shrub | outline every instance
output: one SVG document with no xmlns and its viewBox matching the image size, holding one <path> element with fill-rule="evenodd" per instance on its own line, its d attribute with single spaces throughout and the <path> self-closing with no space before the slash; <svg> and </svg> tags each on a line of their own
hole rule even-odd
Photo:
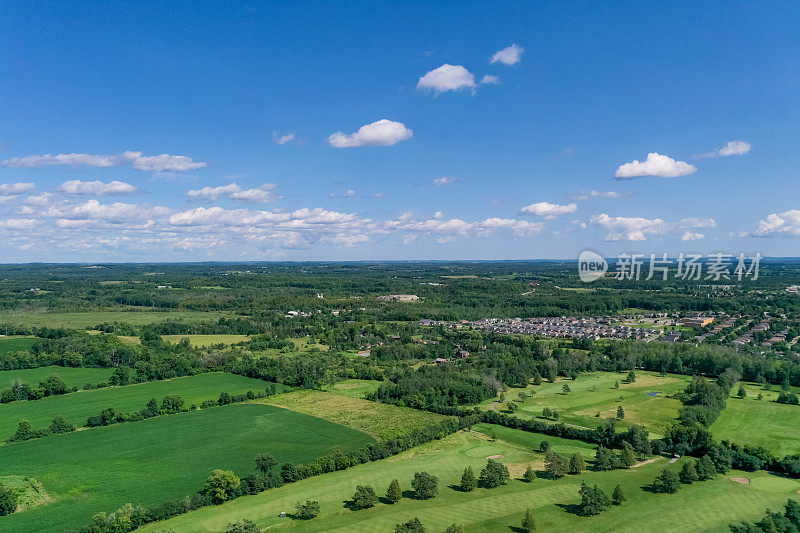
<svg viewBox="0 0 800 533">
<path fill-rule="evenodd" d="M 416 493 L 416 497 L 423 500 L 435 497 L 438 493 L 438 477 L 423 471 L 415 473 L 414 477 L 411 484 Z"/>
<path fill-rule="evenodd" d="M 295 506 L 295 516 L 300 519 L 307 520 L 315 518 L 320 512 L 320 507 L 318 501 L 313 501 L 307 500 L 305 503 L 298 501 Z"/>
</svg>

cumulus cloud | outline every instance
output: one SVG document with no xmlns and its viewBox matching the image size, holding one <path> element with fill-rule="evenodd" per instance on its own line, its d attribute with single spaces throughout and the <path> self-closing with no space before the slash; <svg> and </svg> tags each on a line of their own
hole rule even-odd
<svg viewBox="0 0 800 533">
<path fill-rule="evenodd" d="M 162 217 L 171 212 L 169 208 L 160 206 L 152 207 L 140 204 L 125 203 L 119 202 L 108 204 L 101 203 L 97 200 L 92 199 L 85 202 L 60 202 L 49 206 L 39 214 L 44 217 L 71 220 L 92 220 L 116 223 L 134 222 L 139 223 L 150 221 L 157 217 Z"/>
<path fill-rule="evenodd" d="M 515 44 L 513 44 L 495 53 L 491 58 L 490 63 L 494 63 L 499 62 L 506 65 L 513 65 L 517 63 L 521 60 L 521 56 L 524 52 L 525 49 Z"/>
<path fill-rule="evenodd" d="M 119 155 L 99 155 L 76 153 L 52 155 L 48 154 L 17 157 L 0 162 L 0 166 L 15 168 L 36 168 L 44 166 L 62 165 L 79 166 L 113 167 L 131 163 L 135 170 L 156 172 L 177 171 L 187 171 L 206 167 L 207 163 L 194 161 L 188 156 L 164 154 L 152 156 L 145 156 L 142 152 L 134 151 L 126 151 Z"/>
<path fill-rule="evenodd" d="M 521 209 L 521 213 L 544 216 L 546 220 L 552 220 L 557 216 L 575 212 L 578 206 L 574 203 L 563 205 L 555 204 L 547 202 L 538 202 L 526 206 Z"/>
<path fill-rule="evenodd" d="M 650 219 L 639 217 L 611 217 L 605 213 L 591 217 L 590 222 L 607 230 L 606 241 L 643 241 L 651 237 L 668 235 L 678 233 L 682 234 L 682 238 L 688 233 L 694 234 L 692 230 L 700 228 L 711 228 L 716 227 L 716 220 L 708 218 L 688 218 L 675 222 L 667 222 L 660 218 Z M 702 238 L 703 234 L 696 234 L 701 236 L 695 238 Z"/>
<path fill-rule="evenodd" d="M 5 220 L 0 220 L 0 227 L 12 230 L 21 230 L 30 229 L 37 225 L 37 220 L 33 219 L 9 219 Z"/>
<path fill-rule="evenodd" d="M 705 235 L 703 233 L 695 232 L 685 232 L 681 237 L 682 242 L 683 241 L 687 241 L 700 240 L 705 238 Z"/>
<path fill-rule="evenodd" d="M 733 140 L 735 141 L 730 141 L 720 149 L 704 154 L 699 155 L 695 157 L 702 158 L 726 157 L 733 155 L 743 155 L 749 152 L 752 147 L 750 143 L 739 140 Z"/>
<path fill-rule="evenodd" d="M 500 78 L 496 76 L 490 75 L 484 75 L 481 80 L 480 84 L 490 84 L 495 85 L 499 84 L 500 80 Z"/>
<path fill-rule="evenodd" d="M 692 165 L 682 161 L 677 161 L 667 156 L 656 153 L 649 153 L 644 163 L 637 160 L 619 166 L 615 174 L 615 178 L 620 179 L 629 179 L 646 176 L 653 176 L 667 178 L 677 177 L 687 175 L 696 172 L 697 168 Z"/>
<path fill-rule="evenodd" d="M 448 91 L 458 91 L 462 89 L 476 87 L 475 76 L 462 66 L 458 65 L 443 64 L 442 66 L 428 72 L 418 80 L 417 89 L 428 90 L 434 90 L 435 94 L 439 94 Z"/>
<path fill-rule="evenodd" d="M 443 176 L 434 179 L 433 184 L 438 187 L 452 184 L 457 182 L 459 178 L 447 176 Z"/>
<path fill-rule="evenodd" d="M 587 200 L 591 198 L 621 198 L 625 194 L 615 191 L 603 191 L 592 190 L 588 191 L 584 191 L 579 194 L 574 196 L 574 199 L 579 200 Z"/>
<path fill-rule="evenodd" d="M 273 138 L 277 145 L 284 145 L 295 140 L 295 134 L 293 133 L 280 134 L 276 131 L 273 131 Z"/>
<path fill-rule="evenodd" d="M 108 183 L 97 181 L 68 180 L 59 186 L 58 190 L 64 193 L 72 195 L 94 195 L 101 196 L 129 194 L 138 191 L 137 187 L 124 182 L 115 180 Z"/>
<path fill-rule="evenodd" d="M 337 148 L 343 148 L 367 146 L 390 146 L 402 141 L 410 139 L 413 135 L 413 131 L 400 122 L 391 121 L 387 119 L 382 119 L 373 123 L 361 126 L 356 133 L 346 134 L 340 131 L 329 136 L 328 141 L 331 146 Z"/>
<path fill-rule="evenodd" d="M 0 194 L 5 195 L 17 195 L 32 190 L 36 187 L 33 183 L 25 182 L 20 182 L 16 183 L 10 183 L 0 184 Z"/>
<path fill-rule="evenodd" d="M 781 236 L 796 237 L 800 237 L 800 210 L 789 210 L 779 213 L 773 213 L 768 215 L 758 223 L 758 229 L 753 232 L 743 232 L 741 236 L 766 237 L 776 237 Z"/>
<path fill-rule="evenodd" d="M 257 188 L 248 189 L 244 189 L 236 183 L 232 183 L 224 186 L 212 187 L 208 186 L 195 190 L 189 190 L 186 195 L 190 198 L 205 199 L 214 201 L 222 197 L 227 197 L 239 202 L 266 203 L 279 200 L 282 196 L 272 191 L 278 186 L 274 183 L 264 184 Z"/>
</svg>

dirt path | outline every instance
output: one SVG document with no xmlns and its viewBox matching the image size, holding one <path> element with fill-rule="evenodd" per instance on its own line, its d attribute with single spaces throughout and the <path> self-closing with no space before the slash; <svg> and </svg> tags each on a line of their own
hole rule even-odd
<svg viewBox="0 0 800 533">
<path fill-rule="evenodd" d="M 636 464 L 632 465 L 632 468 L 635 468 L 643 466 L 654 462 L 663 458 L 659 456 L 645 461 L 640 462 Z"/>
</svg>

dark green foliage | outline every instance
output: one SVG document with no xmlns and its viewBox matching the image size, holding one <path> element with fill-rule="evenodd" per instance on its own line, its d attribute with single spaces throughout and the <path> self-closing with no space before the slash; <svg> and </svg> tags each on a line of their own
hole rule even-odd
<svg viewBox="0 0 800 533">
<path fill-rule="evenodd" d="M 270 472 L 277 466 L 277 462 L 275 458 L 268 454 L 261 454 L 254 459 L 256 467 L 261 473 L 266 475 Z"/>
<path fill-rule="evenodd" d="M 626 441 L 624 441 L 622 449 L 619 456 L 619 465 L 625 468 L 629 468 L 635 464 L 636 464 L 636 456 L 632 446 Z"/>
<path fill-rule="evenodd" d="M 236 489 L 240 486 L 240 479 L 231 471 L 228 470 L 214 469 L 205 482 L 204 491 L 211 499 L 213 503 L 219 504 L 234 497 Z"/>
<path fill-rule="evenodd" d="M 354 510 L 359 510 L 374 507 L 378 500 L 377 496 L 374 490 L 371 486 L 366 486 L 358 485 L 352 499 L 352 506 Z"/>
<path fill-rule="evenodd" d="M 526 482 L 530 483 L 534 481 L 536 479 L 536 475 L 530 464 L 529 464 L 523 476 L 523 478 Z"/>
<path fill-rule="evenodd" d="M 404 523 L 395 525 L 395 533 L 425 533 L 425 529 L 419 518 L 415 517 Z"/>
<path fill-rule="evenodd" d="M 446 529 L 445 533 L 463 533 L 463 526 L 460 524 L 453 523 Z"/>
<path fill-rule="evenodd" d="M 668 469 L 664 469 L 652 483 L 652 488 L 655 492 L 672 494 L 677 493 L 680 488 L 680 481 L 678 473 L 673 470 Z"/>
<path fill-rule="evenodd" d="M 459 487 L 461 491 L 466 492 L 470 492 L 474 490 L 477 486 L 477 480 L 474 474 L 473 470 L 471 466 L 467 466 L 464 470 Z"/>
<path fill-rule="evenodd" d="M 581 498 L 581 503 L 579 504 L 580 512 L 583 516 L 593 516 L 599 514 L 609 508 L 611 504 L 611 500 L 597 485 L 591 486 L 584 483 L 579 491 Z"/>
<path fill-rule="evenodd" d="M 625 417 L 625 413 L 623 408 L 621 405 L 617 407 L 616 418 L 619 420 L 623 420 Z"/>
<path fill-rule="evenodd" d="M 398 479 L 393 479 L 388 487 L 386 495 L 386 499 L 388 503 L 393 504 L 399 502 L 402 498 L 402 491 L 400 487 Z"/>
<path fill-rule="evenodd" d="M 494 488 L 507 483 L 509 481 L 510 477 L 508 470 L 503 464 L 490 458 L 485 466 L 482 470 L 479 477 L 479 485 L 485 488 Z"/>
<path fill-rule="evenodd" d="M 568 473 L 572 475 L 579 474 L 585 470 L 585 462 L 583 458 L 579 452 L 575 452 L 571 458 L 569 462 L 568 469 Z"/>
<path fill-rule="evenodd" d="M 545 463 L 545 469 L 548 475 L 552 478 L 559 478 L 564 476 L 567 472 L 567 462 L 565 458 L 559 454 L 551 450 L 546 454 Z"/>
<path fill-rule="evenodd" d="M 260 533 L 260 528 L 253 522 L 247 519 L 243 519 L 242 521 L 233 523 L 229 523 L 226 530 L 226 533 Z"/>
<path fill-rule="evenodd" d="M 306 500 L 305 502 L 299 501 L 295 504 L 295 517 L 304 520 L 314 519 L 320 512 L 320 507 L 317 501 Z"/>
<path fill-rule="evenodd" d="M 414 477 L 411 484 L 416 494 L 416 498 L 422 500 L 434 498 L 438 493 L 438 477 L 423 471 L 415 473 Z"/>
<path fill-rule="evenodd" d="M 613 505 L 620 505 L 626 501 L 627 499 L 620 484 L 617 484 L 612 494 L 612 501 Z"/>
<path fill-rule="evenodd" d="M 694 482 L 700 480 L 699 475 L 695 466 L 695 461 L 691 460 L 685 462 L 683 466 L 679 475 L 681 482 L 685 484 L 690 484 Z"/>
<path fill-rule="evenodd" d="M 737 393 L 738 398 L 743 399 L 747 396 L 746 390 L 745 390 L 744 386 L 741 386 L 740 384 L 740 386 Z"/>
<path fill-rule="evenodd" d="M 71 424 L 65 419 L 60 415 L 56 415 L 58 416 L 54 417 L 48 429 L 50 434 L 58 434 L 67 433 L 75 430 L 75 426 Z"/>
<path fill-rule="evenodd" d="M 800 404 L 800 399 L 797 394 L 790 392 L 783 391 L 785 392 L 781 392 L 776 400 L 779 403 L 792 405 L 796 405 Z"/>
<path fill-rule="evenodd" d="M 636 380 L 636 376 L 635 372 L 631 370 L 632 371 L 629 371 L 625 379 L 624 378 L 624 382 L 630 384 L 630 383 L 634 383 Z"/>
<path fill-rule="evenodd" d="M 540 448 L 539 448 L 541 452 L 545 453 L 549 451 L 551 447 L 550 443 L 546 440 L 542 440 L 540 443 Z"/>
<path fill-rule="evenodd" d="M 160 411 L 161 414 L 171 414 L 180 412 L 184 410 L 184 402 L 182 398 L 178 395 L 168 395 L 163 399 Z"/>
<path fill-rule="evenodd" d="M 16 492 L 0 483 L 0 516 L 11 514 L 16 510 L 18 504 L 18 500 Z"/>
<path fill-rule="evenodd" d="M 732 533 L 794 533 L 800 530 L 800 505 L 794 500 L 789 499 L 785 505 L 783 513 L 778 513 L 767 510 L 765 516 L 758 522 L 753 523 L 749 522 L 743 522 L 740 524 L 730 524 L 729 527 Z"/>
<path fill-rule="evenodd" d="M 28 420 L 19 420 L 18 427 L 15 433 L 12 437 L 8 439 L 9 442 L 22 441 L 31 439 L 36 437 L 37 435 L 31 424 Z"/>
<path fill-rule="evenodd" d="M 697 464 L 696 470 L 698 475 L 699 480 L 703 481 L 713 479 L 718 473 L 715 465 L 712 459 L 709 455 L 704 455 Z"/>
<path fill-rule="evenodd" d="M 533 532 L 536 528 L 535 520 L 530 510 L 531 509 L 527 509 L 521 523 L 521 527 L 524 532 L 529 533 Z"/>
<path fill-rule="evenodd" d="M 616 466 L 616 459 L 613 453 L 602 445 L 597 448 L 595 456 L 594 469 L 602 471 L 606 471 L 614 469 Z"/>
<path fill-rule="evenodd" d="M 562 387 L 562 393 L 566 395 L 567 394 L 572 391 L 571 390 L 571 389 L 567 383 L 564 383 Z"/>
</svg>

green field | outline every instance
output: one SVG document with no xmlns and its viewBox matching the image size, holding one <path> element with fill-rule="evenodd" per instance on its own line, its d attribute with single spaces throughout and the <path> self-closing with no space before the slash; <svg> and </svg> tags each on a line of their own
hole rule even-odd
<svg viewBox="0 0 800 533">
<path fill-rule="evenodd" d="M 193 403 L 198 404 L 204 400 L 218 398 L 220 393 L 241 394 L 251 390 L 255 392 L 264 390 L 268 383 L 263 381 L 232 374 L 215 372 L 180 378 L 78 392 L 29 401 L 21 401 L 0 405 L 0 442 L 13 435 L 20 419 L 28 419 L 36 429 L 47 426 L 56 415 L 60 415 L 77 426 L 85 425 L 87 417 L 97 414 L 106 407 L 113 407 L 122 412 L 138 411 L 144 408 L 149 399 L 155 398 L 160 402 L 165 395 L 179 394 L 187 406 Z"/>
<path fill-rule="evenodd" d="M 545 406 L 559 410 L 559 421 L 584 427 L 597 427 L 605 418 L 616 418 L 617 406 L 623 406 L 626 418 L 618 425 L 623 428 L 630 424 L 641 424 L 657 436 L 674 423 L 681 405 L 680 401 L 665 396 L 685 389 L 689 378 L 685 376 L 675 375 L 660 376 L 656 373 L 636 371 L 637 381 L 631 384 L 622 383 L 627 373 L 596 372 L 582 374 L 575 381 L 559 377 L 554 383 L 544 382 L 538 386 L 530 385 L 525 389 L 513 388 L 504 393 L 506 401 L 516 400 L 520 391 L 524 390 L 530 396 L 522 403 L 516 402 L 519 410 L 514 414 L 522 418 L 540 417 Z M 480 406 L 487 409 L 506 410 L 505 404 L 495 398 L 484 402 Z M 565 383 L 572 391 L 564 395 L 562 388 Z M 617 381 L 620 385 L 619 389 L 613 388 Z M 659 393 L 653 397 L 648 394 Z"/>
<path fill-rule="evenodd" d="M 349 449 L 375 442 L 366 434 L 316 418 L 270 406 L 239 404 L 161 417 L 8 445 L 0 448 L 0 476 L 17 475 L 32 477 L 41 483 L 53 502 L 30 510 L 0 518 L 0 529 L 4 532 L 43 532 L 60 531 L 81 527 L 97 511 L 112 511 L 127 502 L 148 506 L 190 494 L 202 488 L 204 480 L 214 468 L 231 469 L 243 476 L 254 471 L 253 458 L 260 453 L 270 453 L 280 462 L 306 463 L 334 448 Z"/>
<path fill-rule="evenodd" d="M 188 338 L 191 345 L 194 346 L 209 346 L 217 344 L 225 344 L 227 345 L 246 341 L 250 338 L 248 335 L 226 334 L 216 334 L 212 335 L 165 335 L 161 337 L 164 341 L 176 343 L 180 341 L 184 338 Z"/>
<path fill-rule="evenodd" d="M 551 450 L 570 458 L 576 452 L 581 454 L 586 461 L 590 462 L 594 460 L 596 446 L 582 441 L 549 436 L 544 434 L 522 431 L 497 425 L 481 423 L 472 427 L 473 431 L 483 434 L 493 439 L 499 440 L 510 446 L 517 446 L 524 451 L 539 450 L 543 441 L 547 441 L 551 446 Z"/>
<path fill-rule="evenodd" d="M 745 384 L 747 395 L 743 400 L 735 396 L 739 388 L 736 384 L 731 391 L 732 395 L 727 401 L 726 407 L 711 428 L 714 437 L 741 444 L 763 446 L 777 456 L 800 453 L 800 406 L 779 404 L 774 401 L 779 395 L 779 387 L 773 386 L 773 391 L 767 391 L 755 384 Z M 763 400 L 757 400 L 758 393 L 763 395 Z"/>
<path fill-rule="evenodd" d="M 300 390 L 256 401 L 318 417 L 362 431 L 378 439 L 387 439 L 403 435 L 415 430 L 423 428 L 448 418 L 437 414 L 335 394 L 310 390 Z"/>
<path fill-rule="evenodd" d="M 215 321 L 224 316 L 231 316 L 230 313 L 220 312 L 190 311 L 186 310 L 161 312 L 157 311 L 133 310 L 116 310 L 114 311 L 63 312 L 17 312 L 12 315 L 0 318 L 0 322 L 29 326 L 50 327 L 59 327 L 75 329 L 83 329 L 95 326 L 102 323 L 125 322 L 134 325 L 143 325 L 167 321 L 184 321 L 188 322 Z"/>
<path fill-rule="evenodd" d="M 531 509 L 537 522 L 537 532 L 653 531 L 682 533 L 692 531 L 727 532 L 729 522 L 760 519 L 767 507 L 777 509 L 789 498 L 796 498 L 800 482 L 771 476 L 765 472 L 749 473 L 733 472 L 710 481 L 686 486 L 676 495 L 658 495 L 641 490 L 668 464 L 665 459 L 633 469 L 608 472 L 590 472 L 557 480 L 537 479 L 531 484 L 516 479 L 528 463 L 541 464 L 541 456 L 500 440 L 493 442 L 478 434 L 462 432 L 381 461 L 311 478 L 257 495 L 245 497 L 219 506 L 205 508 L 141 529 L 149 533 L 168 531 L 176 533 L 224 532 L 228 524 L 246 518 L 254 521 L 262 528 L 298 531 L 333 531 L 343 533 L 391 532 L 396 524 L 418 516 L 428 531 L 441 533 L 452 523 L 462 523 L 465 532 L 514 531 L 527 507 Z M 434 500 L 422 501 L 406 498 L 393 505 L 381 503 L 369 510 L 351 511 L 345 507 L 357 484 L 371 484 L 379 495 L 383 495 L 391 479 L 398 478 L 403 489 L 408 491 L 413 473 L 424 470 L 440 478 L 440 493 Z M 471 465 L 477 473 L 491 455 L 500 455 L 512 472 L 512 482 L 496 489 L 478 489 L 470 493 L 462 493 L 454 489 L 465 466 Z M 579 517 L 570 512 L 570 506 L 579 503 L 578 491 L 583 481 L 595 484 L 609 493 L 620 482 L 629 501 L 592 518 Z M 279 517 L 280 512 L 292 513 L 296 500 L 319 500 L 322 512 L 317 518 L 307 521 Z M 753 483 L 746 485 L 730 482 L 732 476 L 749 477 Z M 680 469 L 681 461 L 669 467 Z"/>
<path fill-rule="evenodd" d="M 324 388 L 331 393 L 357 398 L 364 398 L 364 395 L 369 392 L 374 392 L 380 385 L 381 381 L 354 379 L 340 381 Z"/>
<path fill-rule="evenodd" d="M 20 336 L 10 336 L 6 337 L 0 337 L 0 354 L 8 353 L 10 352 L 25 351 L 29 350 L 36 340 L 36 337 Z"/>
<path fill-rule="evenodd" d="M 49 366 L 30 369 L 0 371 L 0 388 L 7 388 L 17 379 L 27 382 L 36 387 L 39 383 L 52 374 L 58 374 L 67 385 L 71 387 L 81 387 L 87 383 L 95 384 L 107 381 L 113 372 L 113 369 L 70 367 Z"/>
</svg>

